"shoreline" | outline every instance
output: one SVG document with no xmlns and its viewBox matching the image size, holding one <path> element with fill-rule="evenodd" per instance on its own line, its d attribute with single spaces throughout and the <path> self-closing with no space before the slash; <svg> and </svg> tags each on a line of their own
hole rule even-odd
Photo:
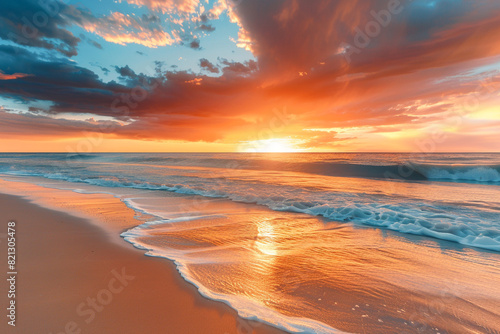
<svg viewBox="0 0 500 334">
<path fill-rule="evenodd" d="M 0 327 L 4 333 L 136 333 L 140 332 L 155 333 L 236 333 L 275 334 L 284 332 L 268 325 L 239 317 L 237 312 L 224 303 L 206 299 L 200 295 L 196 287 L 185 281 L 177 271 L 174 262 L 159 258 L 144 256 L 144 252 L 123 241 L 123 246 L 111 241 L 104 230 L 86 219 L 39 206 L 22 197 L 0 193 L 0 215 L 6 231 L 9 219 L 16 221 L 18 281 L 16 295 L 17 308 L 16 327 L 8 326 L 5 318 Z M 8 299 L 4 297 L 0 303 L 2 309 L 6 311 Z M 2 280 L 2 291 L 6 291 L 7 280 Z M 2 256 L 2 268 L 6 268 L 6 259 Z M 2 238 L 1 248 L 5 248 L 5 242 Z"/>
<path fill-rule="evenodd" d="M 99 239 L 99 253 L 94 255 L 89 249 L 82 255 L 65 255 L 64 267 L 74 270 L 76 258 L 86 268 L 98 267 L 98 278 L 89 276 L 95 269 L 85 272 L 85 278 L 77 277 L 63 285 L 64 293 L 57 292 L 60 300 L 80 322 L 93 315 L 86 298 L 110 298 L 117 301 L 125 292 L 116 296 L 111 292 L 121 288 L 113 285 L 123 269 L 126 275 L 137 276 L 125 266 L 109 265 L 102 268 L 103 264 L 131 263 L 135 266 L 148 267 L 141 271 L 149 274 L 125 302 L 134 304 L 136 308 L 126 308 L 120 303 L 112 321 L 104 321 L 98 326 L 80 333 L 102 333 L 102 327 L 109 333 L 143 330 L 140 320 L 131 326 L 115 327 L 124 315 L 140 318 L 146 311 L 148 326 L 158 321 L 163 327 L 146 329 L 153 333 L 210 333 L 233 334 L 281 333 L 304 330 L 303 319 L 317 319 L 330 327 L 324 330 L 310 324 L 304 326 L 317 332 L 390 333 L 433 328 L 441 333 L 462 330 L 497 330 L 499 290 L 490 285 L 500 274 L 495 265 L 498 254 L 459 247 L 453 243 L 371 228 L 333 222 L 295 213 L 277 212 L 251 204 L 241 204 L 218 199 L 200 202 L 198 197 L 157 193 L 132 189 L 92 187 L 76 188 L 63 182 L 30 178 L 1 178 L 0 185 L 3 193 L 16 196 L 22 204 L 0 207 L 2 214 L 17 206 L 19 212 L 26 214 L 33 210 L 22 210 L 25 205 L 32 205 L 41 210 L 48 209 L 58 216 L 64 212 L 67 218 L 59 219 L 59 228 L 53 219 L 43 218 L 44 223 L 28 230 L 39 230 L 33 241 L 53 240 L 53 230 L 63 240 L 51 249 L 60 262 L 61 255 L 54 248 L 59 247 L 66 251 L 75 247 L 92 246 Z M 236 260 L 225 266 L 226 253 L 214 252 L 212 271 L 188 262 L 177 254 L 165 254 L 166 248 L 155 250 L 154 228 L 136 235 L 146 237 L 138 242 L 125 241 L 120 236 L 124 230 L 130 231 L 159 217 L 167 221 L 150 225 L 160 229 L 161 239 L 173 241 L 170 251 L 187 247 L 193 250 L 195 245 L 178 242 L 201 239 L 205 257 L 210 255 L 210 243 L 230 244 L 243 231 L 243 238 L 251 242 L 235 259 L 241 256 L 254 265 Z M 265 311 L 248 308 L 249 304 L 233 304 L 234 300 L 203 293 L 203 288 L 223 293 L 234 283 L 244 286 L 248 297 L 270 307 L 281 315 L 277 318 Z M 299 299 L 306 294 L 315 294 L 318 302 L 297 312 L 281 301 L 285 298 Z M 77 301 L 71 293 L 78 292 L 83 279 L 83 285 L 100 283 L 92 292 L 87 286 L 85 298 Z M 170 225 L 168 220 L 186 217 L 186 212 L 198 219 Z M 73 274 L 59 268 L 53 270 L 36 268 L 43 273 Z M 315 251 L 320 245 L 329 252 L 318 258 Z M 311 246 L 298 253 L 295 241 Z M 86 239 L 68 243 L 66 237 L 76 235 Z M 239 317 L 236 309 L 245 316 L 249 314 L 258 321 L 249 321 Z M 79 224 L 84 227 L 76 234 L 67 228 Z M 317 312 L 324 300 L 328 306 L 319 317 Z M 57 328 L 44 333 L 59 334 L 69 332 Z M 160 288 L 174 293 L 161 293 L 162 299 L 153 292 Z M 318 278 L 325 281 L 319 285 L 307 285 Z M 283 282 L 290 282 L 290 292 L 282 288 Z M 96 317 L 107 312 L 93 309 Z M 180 290 L 187 291 L 187 296 L 178 296 Z M 34 211 L 34 222 L 42 217 Z M 182 275 L 188 265 L 189 278 Z M 50 318 L 62 318 L 54 311 Z M 43 261 L 33 262 L 33 267 L 40 266 Z M 68 224 L 76 216 L 79 221 Z M 172 329 L 172 317 L 177 325 Z M 42 282 L 52 279 L 49 274 Z M 161 208 L 161 215 L 153 208 Z M 66 301 L 72 297 L 72 305 Z M 200 310 L 199 305 L 208 305 Z"/>
</svg>

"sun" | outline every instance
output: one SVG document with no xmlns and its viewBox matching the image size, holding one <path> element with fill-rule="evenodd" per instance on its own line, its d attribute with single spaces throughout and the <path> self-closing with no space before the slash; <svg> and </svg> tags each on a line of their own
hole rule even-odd
<svg viewBox="0 0 500 334">
<path fill-rule="evenodd" d="M 295 147 L 294 143 L 290 139 L 282 138 L 274 138 L 276 139 L 260 140 L 246 142 L 243 146 L 243 148 L 241 151 L 245 152 L 268 153 L 281 153 L 300 152 L 301 150 Z"/>
</svg>

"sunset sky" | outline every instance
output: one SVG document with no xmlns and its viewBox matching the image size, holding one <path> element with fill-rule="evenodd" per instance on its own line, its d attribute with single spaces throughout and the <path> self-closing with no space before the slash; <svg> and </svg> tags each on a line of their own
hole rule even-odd
<svg viewBox="0 0 500 334">
<path fill-rule="evenodd" d="M 235 151 L 239 152 L 308 151 L 444 152 L 457 151 L 500 151 L 500 1 L 496 0 L 213 0 L 155 0 L 87 1 L 24 0 L 0 1 L 0 151 L 60 151 L 64 152 L 149 151 Z"/>
</svg>

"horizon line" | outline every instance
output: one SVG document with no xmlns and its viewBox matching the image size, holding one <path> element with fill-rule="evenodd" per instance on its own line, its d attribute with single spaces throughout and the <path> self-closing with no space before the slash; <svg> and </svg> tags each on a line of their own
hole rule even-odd
<svg viewBox="0 0 500 334">
<path fill-rule="evenodd" d="M 500 154 L 500 151 L 441 151 L 437 152 L 403 151 L 325 151 L 291 152 L 259 152 L 215 151 L 149 151 L 143 152 L 121 151 L 84 152 L 80 153 L 57 151 L 31 151 L 9 152 L 0 151 L 0 154 L 63 154 L 74 155 L 97 154 L 114 154 L 118 153 L 131 154 L 144 154 L 148 153 L 163 154 L 169 154 L 180 153 L 185 154 L 192 153 L 201 154 L 199 153 L 213 154 L 217 153 L 242 154 L 310 154 L 312 153 L 321 154 L 361 154 L 359 153 L 368 154 Z"/>
</svg>

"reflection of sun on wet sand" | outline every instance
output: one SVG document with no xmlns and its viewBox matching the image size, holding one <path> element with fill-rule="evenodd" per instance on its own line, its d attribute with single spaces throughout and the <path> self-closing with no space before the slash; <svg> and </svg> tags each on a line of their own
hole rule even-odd
<svg viewBox="0 0 500 334">
<path fill-rule="evenodd" d="M 278 254 L 277 245 L 274 239 L 275 237 L 274 228 L 272 222 L 267 220 L 263 220 L 257 224 L 258 234 L 255 242 L 255 246 L 257 250 L 266 255 L 270 255 L 269 260 L 274 260 Z"/>
</svg>

